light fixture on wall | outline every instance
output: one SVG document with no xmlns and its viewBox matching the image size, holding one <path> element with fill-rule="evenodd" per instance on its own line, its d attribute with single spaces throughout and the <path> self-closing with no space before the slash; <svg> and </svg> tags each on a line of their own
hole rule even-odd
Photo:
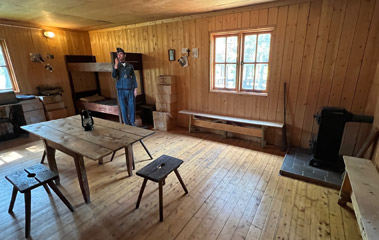
<svg viewBox="0 0 379 240">
<path fill-rule="evenodd" d="M 50 31 L 44 31 L 43 34 L 46 38 L 54 38 L 55 34 L 54 32 Z"/>
<path fill-rule="evenodd" d="M 49 64 L 51 63 L 45 63 L 45 61 L 40 53 L 30 53 L 31 61 L 34 62 L 38 62 L 42 64 L 46 70 L 50 71 L 51 72 L 55 69 Z M 50 60 L 54 59 L 54 55 L 52 54 L 47 54 L 47 59 L 51 59 Z"/>
</svg>

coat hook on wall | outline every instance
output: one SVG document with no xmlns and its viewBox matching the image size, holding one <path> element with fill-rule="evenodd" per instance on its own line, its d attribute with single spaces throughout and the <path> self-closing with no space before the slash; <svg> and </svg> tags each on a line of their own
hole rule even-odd
<svg viewBox="0 0 379 240">
<path fill-rule="evenodd" d="M 46 63 L 45 62 L 45 61 L 40 53 L 30 53 L 31 61 L 34 62 L 38 62 L 42 64 L 46 70 L 47 70 L 51 72 L 55 69 L 51 66 L 50 62 Z M 51 60 L 54 59 L 54 55 L 52 54 L 47 54 L 46 58 Z"/>
</svg>

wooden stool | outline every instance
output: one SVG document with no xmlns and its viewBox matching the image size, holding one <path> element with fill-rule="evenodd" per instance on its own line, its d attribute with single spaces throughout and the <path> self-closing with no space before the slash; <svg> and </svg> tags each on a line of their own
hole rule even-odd
<svg viewBox="0 0 379 240">
<path fill-rule="evenodd" d="M 135 173 L 139 176 L 143 177 L 144 179 L 138 198 L 136 206 L 138 210 L 142 196 L 148 179 L 155 182 L 159 182 L 159 209 L 160 221 L 163 222 L 163 186 L 165 182 L 166 177 L 173 171 L 174 171 L 186 194 L 188 194 L 188 191 L 177 169 L 183 162 L 182 160 L 172 157 L 165 155 L 163 155 L 143 168 Z"/>
<path fill-rule="evenodd" d="M 58 179 L 58 175 L 43 165 L 39 164 L 14 173 L 5 177 L 13 186 L 13 191 L 11 200 L 8 212 L 12 213 L 17 194 L 17 191 L 24 194 L 25 204 L 25 236 L 27 239 L 30 235 L 31 209 L 31 190 L 38 187 L 42 185 L 49 195 L 50 191 L 47 185 L 53 190 L 69 209 L 73 212 L 74 208 L 73 207 L 56 186 L 53 181 L 54 180 Z"/>
</svg>

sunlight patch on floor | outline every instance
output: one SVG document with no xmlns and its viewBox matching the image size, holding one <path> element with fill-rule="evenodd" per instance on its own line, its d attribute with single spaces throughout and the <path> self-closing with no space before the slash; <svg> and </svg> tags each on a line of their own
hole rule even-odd
<svg viewBox="0 0 379 240">
<path fill-rule="evenodd" d="M 22 155 L 14 151 L 10 152 L 3 154 L 0 155 L 0 159 L 4 161 L 2 162 L 8 163 L 19 159 L 23 157 Z"/>
</svg>

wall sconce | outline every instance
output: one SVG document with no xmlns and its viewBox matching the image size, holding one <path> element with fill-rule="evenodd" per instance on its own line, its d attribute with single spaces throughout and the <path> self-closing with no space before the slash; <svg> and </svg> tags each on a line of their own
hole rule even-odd
<svg viewBox="0 0 379 240">
<path fill-rule="evenodd" d="M 44 31 L 43 34 L 45 37 L 50 38 L 54 38 L 55 34 L 54 32 L 50 31 Z"/>
<path fill-rule="evenodd" d="M 45 61 L 40 53 L 30 53 L 31 61 L 34 62 L 38 62 L 42 64 L 46 70 L 50 71 L 51 72 L 55 69 L 49 64 L 51 63 L 45 63 Z M 54 59 L 54 55 L 52 54 L 47 54 L 47 59 Z"/>
</svg>

